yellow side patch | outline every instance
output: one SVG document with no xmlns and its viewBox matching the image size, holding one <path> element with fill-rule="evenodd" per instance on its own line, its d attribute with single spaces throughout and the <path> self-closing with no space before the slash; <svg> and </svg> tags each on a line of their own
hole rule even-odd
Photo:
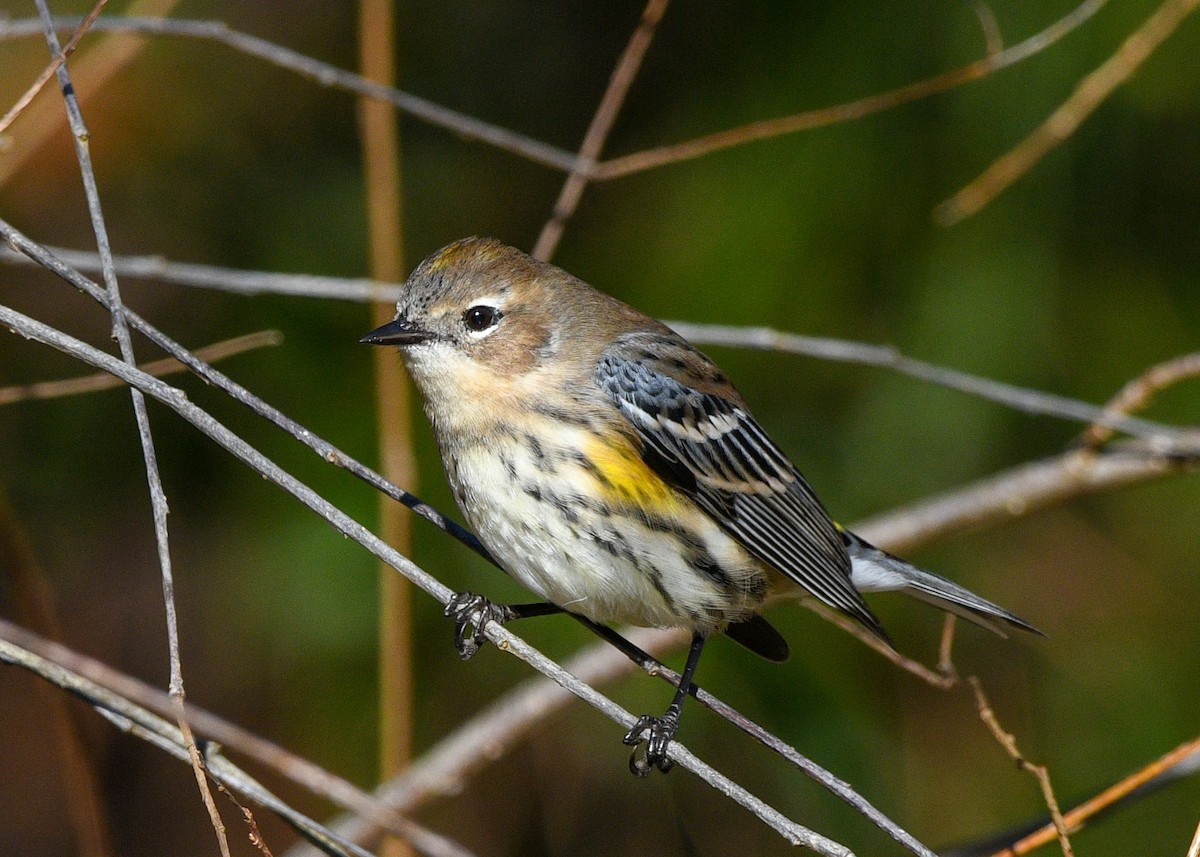
<svg viewBox="0 0 1200 857">
<path fill-rule="evenodd" d="M 582 451 L 595 466 L 596 471 L 600 476 L 597 487 L 606 494 L 609 501 L 644 507 L 648 511 L 656 513 L 668 513 L 680 507 L 682 499 L 674 490 L 646 465 L 637 452 L 625 438 L 619 437 L 612 444 L 593 437 L 586 442 Z"/>
</svg>

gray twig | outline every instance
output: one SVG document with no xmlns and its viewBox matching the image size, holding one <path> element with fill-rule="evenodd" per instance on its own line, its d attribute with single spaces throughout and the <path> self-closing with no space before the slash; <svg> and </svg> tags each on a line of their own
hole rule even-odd
<svg viewBox="0 0 1200 857">
<path fill-rule="evenodd" d="M 188 743 L 179 729 L 141 705 L 42 654 L 31 651 L 30 647 L 11 641 L 11 637 L 33 638 L 29 633 L 0 620 L 0 661 L 27 669 L 56 685 L 84 699 L 119 728 L 147 741 L 185 762 L 190 762 Z M 368 852 L 283 802 L 222 755 L 214 744 L 205 749 L 206 772 L 217 782 L 275 812 L 291 824 L 323 852 L 341 857 L 370 857 Z M 403 834 L 422 853 L 432 857 L 470 857 L 470 853 L 456 843 L 408 821 Z M 45 643 L 34 638 L 33 646 L 43 649 Z"/>
<path fill-rule="evenodd" d="M 233 30 L 222 22 L 139 17 L 99 17 L 91 30 L 192 38 L 217 43 L 312 79 L 320 84 L 387 101 L 409 115 L 468 139 L 479 140 L 531 161 L 594 181 L 607 180 L 711 153 L 729 147 L 860 118 L 935 94 L 986 76 L 1034 56 L 1086 22 L 1104 6 L 1107 0 L 1084 0 L 1075 9 L 1020 43 L 967 65 L 898 88 L 839 105 L 759 121 L 685 141 L 644 150 L 601 162 L 588 162 L 573 153 L 458 112 L 406 92 L 369 81 L 363 77 L 251 35 Z M 39 30 L 36 21 L 20 19 L 0 23 L 0 38 L 26 36 Z M 80 18 L 55 18 L 56 25 L 64 28 L 78 25 Z"/>
<path fill-rule="evenodd" d="M 189 38 L 217 43 L 313 80 L 322 86 L 339 88 L 357 94 L 391 103 L 405 113 L 435 126 L 447 129 L 468 140 L 479 140 L 502 150 L 555 169 L 569 172 L 579 168 L 577 156 L 565 150 L 437 104 L 421 97 L 376 82 L 269 41 L 229 28 L 224 22 L 145 17 L 102 17 L 91 26 L 92 32 L 133 32 L 147 35 Z M 38 22 L 26 19 L 0 21 L 0 38 L 26 36 L 41 31 Z M 54 18 L 54 26 L 63 29 L 78 26 L 80 18 L 63 16 Z"/>
<path fill-rule="evenodd" d="M 777 351 L 884 368 L 1011 407 L 1017 410 L 1108 427 L 1154 442 L 1159 455 L 1194 455 L 1200 448 L 1200 431 L 1185 430 L 1115 412 L 1110 409 L 1067 397 L 981 377 L 907 356 L 892 346 L 802 335 L 763 327 L 748 327 L 668 321 L 671 327 L 694 343 Z M 247 271 L 169 261 L 157 256 L 116 257 L 115 268 L 122 276 L 155 279 L 179 285 L 213 289 L 247 295 L 274 294 L 364 302 L 399 299 L 404 286 L 367 279 Z M 95 253 L 48 248 L 63 262 L 84 272 L 98 269 Z M 0 251 L 0 261 L 17 264 L 46 263 L 32 257 L 23 246 L 19 252 Z"/>
<path fill-rule="evenodd" d="M 80 341 L 8 307 L 0 306 L 0 322 L 24 337 L 45 344 L 110 373 L 165 404 L 244 463 L 306 505 L 338 530 L 390 565 L 444 605 L 455 593 L 270 460 L 202 409 L 189 401 L 183 392 Z M 791 843 L 803 844 L 829 857 L 848 857 L 848 849 L 792 821 L 693 755 L 685 746 L 673 741 L 669 749 L 670 758 L 746 808 Z M 565 671 L 562 667 L 497 623 L 488 622 L 483 632 L 500 649 L 512 653 L 628 729 L 636 719 L 627 711 Z M 932 853 L 922 849 L 916 853 L 929 857 Z"/>
<path fill-rule="evenodd" d="M 183 712 L 184 690 L 167 523 L 168 506 L 157 463 L 156 454 L 143 393 L 131 387 L 130 392 L 143 455 L 152 508 L 152 515 L 163 588 L 167 627 L 170 673 L 170 693 L 178 701 L 178 724 L 187 744 L 197 785 L 209 814 L 223 857 L 231 857 L 223 822 L 211 794 L 203 769 L 203 761 L 192 737 Z M 112 333 L 124 362 L 130 367 L 137 366 L 112 258 L 112 253 L 90 154 L 89 135 L 65 61 L 54 70 L 61 88 L 84 188 L 91 225 L 96 239 L 105 286 L 107 307 L 112 319 Z M 35 0 L 52 59 L 63 54 L 46 0 Z"/>
<path fill-rule="evenodd" d="M 579 169 L 571 169 L 553 208 L 551 217 L 544 226 L 531 253 L 535 258 L 549 260 L 553 255 L 567 223 L 577 208 L 606 140 L 652 40 L 658 24 L 665 12 L 668 0 L 648 0 L 638 24 L 614 69 L 605 92 L 593 116 L 578 153 Z"/>
</svg>

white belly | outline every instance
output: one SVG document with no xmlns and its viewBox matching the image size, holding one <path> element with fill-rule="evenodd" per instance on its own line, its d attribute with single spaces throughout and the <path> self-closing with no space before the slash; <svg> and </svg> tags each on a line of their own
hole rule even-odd
<svg viewBox="0 0 1200 857">
<path fill-rule="evenodd" d="M 610 509 L 607 515 L 591 498 L 597 495 L 597 482 L 589 469 L 571 458 L 576 448 L 570 431 L 559 430 L 553 449 L 540 444 L 541 458 L 519 443 L 505 445 L 503 455 L 494 445 L 476 444 L 462 448 L 448 470 L 457 500 L 472 527 L 502 566 L 521 583 L 551 603 L 601 622 L 625 622 L 643 626 L 679 626 L 708 631 L 745 617 L 769 598 L 769 573 L 689 500 L 677 503 L 672 513 L 651 523 L 633 507 Z M 547 455 L 554 461 L 552 481 L 547 479 Z"/>
</svg>

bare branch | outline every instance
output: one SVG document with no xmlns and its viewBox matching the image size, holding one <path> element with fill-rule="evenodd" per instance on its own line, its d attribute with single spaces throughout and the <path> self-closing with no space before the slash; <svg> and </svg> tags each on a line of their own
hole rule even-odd
<svg viewBox="0 0 1200 857">
<path fill-rule="evenodd" d="M 28 633 L 0 620 L 0 661 L 25 668 L 84 699 L 119 728 L 155 745 L 184 762 L 190 762 L 188 741 L 179 729 L 137 704 L 80 674 L 9 640 L 10 636 L 29 637 Z M 328 854 L 370 857 L 368 853 L 282 802 L 222 755 L 219 748 L 208 747 L 205 756 L 207 774 L 220 784 L 266 807 L 286 820 Z M 471 857 L 469 853 L 452 841 L 407 821 L 406 834 L 422 852 L 433 857 Z M 34 645 L 39 648 L 63 649 L 34 638 Z M 174 712 L 177 703 L 166 696 L 167 707 Z"/>
<path fill-rule="evenodd" d="M 428 100 L 376 82 L 268 41 L 231 29 L 222 22 L 140 17 L 101 18 L 92 26 L 94 31 L 141 33 L 147 35 L 183 37 L 216 43 L 296 73 L 327 87 L 334 87 L 393 104 L 398 109 L 429 124 L 446 129 L 467 140 L 478 140 L 536 163 L 567 172 L 578 168 L 577 158 L 570 152 L 439 105 Z M 30 35 L 39 30 L 28 19 L 0 21 L 0 39 Z M 77 26 L 79 18 L 57 17 L 54 24 L 61 28 Z"/>
<path fill-rule="evenodd" d="M 442 837 L 418 825 L 346 780 L 287 750 L 223 719 L 189 701 L 185 703 L 189 724 L 208 740 L 252 758 L 290 780 L 371 822 L 416 844 L 423 840 L 436 844 Z M 40 637 L 0 618 L 0 638 L 102 688 L 122 699 L 163 717 L 174 716 L 176 706 L 168 694 L 67 647 Z M 458 846 L 448 842 L 441 848 L 452 847 L 462 852 Z M 438 849 L 421 847 L 423 851 L 437 853 Z"/>
<path fill-rule="evenodd" d="M 668 0 L 648 0 L 638 25 L 615 67 L 606 90 L 587 130 L 578 155 L 580 169 L 572 169 L 554 206 L 550 220 L 545 224 L 531 252 L 535 258 L 546 260 L 552 258 L 567 222 L 576 210 L 595 164 L 652 40 L 658 24 L 665 12 Z"/>
<path fill-rule="evenodd" d="M 44 400 L 125 387 L 123 383 L 107 373 L 97 373 L 76 378 L 0 387 L 0 406 L 28 400 Z M 283 341 L 279 331 L 265 330 L 237 337 L 195 349 L 194 354 L 202 360 L 212 363 L 258 348 L 278 345 Z M 140 364 L 139 369 L 155 377 L 164 377 L 188 370 L 186 365 L 171 357 Z"/>
<path fill-rule="evenodd" d="M 1025 466 L 965 489 L 960 496 L 946 496 L 915 507 L 921 519 L 916 529 L 908 528 L 908 512 L 882 517 L 854 527 L 875 543 L 900 551 L 899 543 L 888 540 L 906 538 L 913 542 L 972 523 L 1005 519 L 1042 504 L 1105 487 L 1185 470 L 1189 461 L 1157 456 L 1143 444 L 1116 445 L 1081 469 L 1070 456 Z M 278 425 L 331 462 L 342 466 L 409 506 L 486 557 L 488 553 L 470 534 L 414 497 L 392 485 L 254 396 L 208 365 L 196 361 L 185 350 L 127 309 L 131 324 L 159 346 L 186 363 L 202 377 Z M 860 797 L 850 787 L 702 690 L 696 698 L 784 757 L 869 818 L 892 836 L 908 836 Z M 95 294 L 96 286 L 0 219 L 0 233 L 14 247 L 89 294 Z M 677 680 L 677 675 L 647 657 L 641 662 L 663 678 Z M 1072 478 L 1064 485 L 1061 470 L 1066 465 Z"/>
<path fill-rule="evenodd" d="M 883 545 L 893 552 L 904 553 L 945 535 L 978 526 L 1023 516 L 1041 508 L 1095 492 L 1162 476 L 1194 470 L 1200 458 L 1161 456 L 1143 441 L 1129 441 L 1113 445 L 1098 455 L 1082 452 L 1073 452 L 1018 466 L 891 512 L 872 517 L 854 525 L 854 530 L 873 543 Z"/>
<path fill-rule="evenodd" d="M 1131 775 L 1118 782 L 1064 814 L 1061 819 L 1067 830 L 1075 831 L 1081 828 L 1087 820 L 1131 797 L 1140 789 L 1171 775 L 1185 775 L 1200 768 L 1200 736 L 1180 745 Z M 1053 840 L 1059 834 L 1054 821 L 1026 836 L 1008 848 L 996 853 L 993 857 L 1016 857 L 1029 853 Z"/>
<path fill-rule="evenodd" d="M 1106 0 L 1086 0 L 1070 13 L 1040 32 L 1013 47 L 954 70 L 888 91 L 843 104 L 752 123 L 683 142 L 645 150 L 602 162 L 596 168 L 593 180 L 607 180 L 701 156 L 735 146 L 858 119 L 939 93 L 987 76 L 1037 54 L 1088 20 L 1105 5 Z"/>
<path fill-rule="evenodd" d="M 989 703 L 978 678 L 972 675 L 968 680 L 975 696 L 977 707 L 980 717 L 996 739 L 1020 768 L 1034 775 L 1038 781 L 1045 801 L 1050 811 L 1064 857 L 1073 857 L 1073 852 L 1070 844 L 1067 825 L 1064 821 L 1051 785 L 1047 768 L 1030 762 L 1020 752 L 1014 736 L 1003 729 Z"/>
<path fill-rule="evenodd" d="M 1161 454 L 1191 454 L 1200 448 L 1200 430 L 1183 431 L 1160 423 L 1125 416 L 1085 402 L 985 378 L 905 356 L 894 347 L 790 333 L 765 327 L 747 327 L 668 321 L 673 329 L 696 344 L 730 346 L 783 352 L 880 367 L 996 402 L 1022 411 L 1102 425 L 1162 443 Z M 256 272 L 174 262 L 146 256 L 115 258 L 116 270 L 123 276 L 156 279 L 176 284 L 252 295 L 265 293 L 357 301 L 398 300 L 404 286 L 361 278 L 346 278 Z M 98 269 L 95 254 L 51 248 L 61 262 L 88 272 Z M 0 252 L 0 261 L 16 264 L 45 264 L 22 249 L 20 253 L 7 250 Z M 0 236 L 20 235 L 0 219 Z"/>
<path fill-rule="evenodd" d="M 533 730 L 564 709 L 574 697 L 554 682 L 541 676 L 522 683 L 464 723 L 422 755 L 407 771 L 376 788 L 373 798 L 396 812 L 413 812 L 431 800 L 458 794 L 469 779 L 484 767 L 503 757 Z M 608 643 L 600 642 L 584 649 L 563 664 L 564 669 L 590 685 L 598 686 L 634 672 L 638 665 Z M 688 640 L 688 635 L 680 629 L 655 629 L 633 628 L 622 631 L 634 644 L 661 657 L 666 650 L 677 648 Z M 368 843 L 379 834 L 378 822 L 359 813 L 341 817 L 330 824 L 331 829 L 348 840 L 362 844 Z M 302 843 L 289 850 L 286 857 L 315 857 L 312 847 Z"/>
<path fill-rule="evenodd" d="M 900 373 L 1001 403 L 1020 411 L 1101 424 L 1134 435 L 1163 443 L 1162 453 L 1193 454 L 1200 450 L 1200 430 L 1181 430 L 1160 424 L 1112 413 L 1104 408 L 1054 394 L 1034 390 L 980 377 L 906 356 L 891 346 L 882 346 L 794 334 L 763 327 L 743 327 L 668 321 L 668 325 L 694 343 L 725 345 L 810 355 L 828 359 L 888 368 Z"/>
<path fill-rule="evenodd" d="M 980 24 L 985 40 L 985 46 L 988 57 L 993 57 L 1003 52 L 1003 41 L 995 15 L 990 6 L 982 0 L 973 0 L 972 5 Z"/>
<path fill-rule="evenodd" d="M 1126 384 L 1105 406 L 1105 410 L 1110 413 L 1127 414 L 1143 409 L 1157 393 L 1181 381 L 1200 376 L 1200 352 L 1193 352 L 1156 365 Z M 1095 450 L 1110 439 L 1113 433 L 1111 427 L 1093 423 L 1081 436 L 1079 442 L 1082 447 Z"/>
<path fill-rule="evenodd" d="M 19 334 L 55 348 L 116 376 L 160 401 L 274 484 L 279 486 L 346 535 L 389 564 L 444 605 L 454 595 L 447 587 L 409 561 L 372 533 L 272 462 L 172 387 L 80 341 L 9 308 L 0 306 L 0 322 Z M 848 855 L 844 847 L 798 825 L 695 757 L 684 745 L 672 741 L 667 754 L 682 767 L 694 773 L 757 816 L 789 842 L 806 845 L 824 855 Z M 630 713 L 573 676 L 502 626 L 488 621 L 483 633 L 502 650 L 511 652 L 626 728 L 632 727 L 635 719 Z M 725 710 L 727 718 L 743 728 L 748 720 L 715 699 L 708 703 L 714 710 Z M 932 853 L 923 848 L 914 852 L 927 857 Z M 770 736 L 777 745 L 786 748 L 784 742 Z"/>
<path fill-rule="evenodd" d="M 412 586 L 383 562 L 378 565 L 378 753 L 380 777 L 389 777 L 408 767 L 412 759 L 414 691 Z M 404 223 L 401 193 L 401 159 L 398 114 L 389 103 L 361 96 L 357 101 L 371 275 L 379 280 L 398 280 L 404 278 Z M 385 349 L 374 349 L 372 359 L 379 470 L 391 482 L 417 490 L 418 469 L 412 439 L 412 386 L 407 375 Z M 365 77 L 391 87 L 396 81 L 395 0 L 359 0 L 358 40 L 360 69 Z M 379 511 L 379 535 L 401 553 L 411 553 L 412 518 L 407 510 L 380 493 L 374 498 Z M 383 325 L 394 317 L 394 303 L 382 299 L 371 304 L 372 328 Z M 391 840 L 383 843 L 383 857 L 411 857 L 411 849 L 402 841 Z"/>
<path fill-rule="evenodd" d="M 1130 78 L 1142 64 L 1199 4 L 1200 0 L 1166 0 L 1135 32 L 1131 34 L 1112 56 L 1082 80 L 1071 95 L 1030 135 L 986 169 L 979 177 L 936 207 L 933 218 L 943 225 L 953 225 L 976 213 L 1028 171 L 1050 151 L 1073 134 L 1086 118 L 1119 86 Z"/>
<path fill-rule="evenodd" d="M 45 144 L 52 134 L 61 130 L 62 115 L 53 99 L 35 99 L 24 112 L 20 134 L 0 138 L 0 149 L 5 155 L 0 161 L 0 187 L 4 186 L 31 160 L 45 151 Z M 86 51 L 78 53 L 71 61 L 75 76 L 88 82 L 88 91 L 103 91 L 105 84 L 136 59 L 147 40 L 129 34 L 118 33 L 98 36 Z M 165 16 L 172 12 L 179 0 L 131 0 L 123 11 L 131 15 Z M 25 26 L 22 35 L 43 37 L 43 28 L 40 18 L 23 19 Z M 0 40 L 7 33 L 6 22 L 0 15 Z M 81 24 L 83 18 L 73 18 L 71 26 L 63 26 L 63 30 L 72 29 Z M 95 32 L 98 28 L 94 23 L 88 32 Z"/>
<path fill-rule="evenodd" d="M 4 116 L 0 118 L 0 135 L 2 135 L 13 122 L 56 73 L 58 69 L 74 51 L 82 37 L 89 29 L 109 0 L 97 0 L 91 11 L 84 18 L 76 31 L 29 88 L 14 104 Z"/>
<path fill-rule="evenodd" d="M 950 657 L 952 634 L 944 630 L 939 652 L 940 657 L 937 669 L 932 669 L 917 661 L 900 653 L 846 616 L 814 599 L 805 599 L 804 605 L 825 619 L 853 636 L 895 665 L 919 678 L 935 688 L 948 689 L 956 685 L 959 679 Z M 953 618 L 951 614 L 947 614 L 947 621 Z"/>
<path fill-rule="evenodd" d="M 184 691 L 167 524 L 167 503 L 161 480 L 144 397 L 141 391 L 131 388 L 130 392 L 143 455 L 152 508 L 152 514 L 163 588 L 167 625 L 171 692 L 178 702 L 178 724 L 187 744 L 197 785 L 208 812 L 223 857 L 231 857 L 224 826 L 203 772 L 203 761 L 183 714 Z M 106 294 L 106 304 L 112 319 L 112 331 L 123 360 L 130 367 L 136 366 L 128 323 L 122 311 L 123 305 L 117 279 L 112 263 L 112 254 L 91 159 L 88 133 L 68 69 L 61 63 L 55 71 L 60 84 L 83 183 L 91 225 L 97 242 Z M 46 0 L 35 0 L 51 57 L 62 53 Z"/>
<path fill-rule="evenodd" d="M 1078 7 L 1037 34 L 1008 49 L 934 77 L 848 103 L 749 124 L 680 143 L 645 150 L 590 166 L 572 153 L 444 107 L 391 87 L 381 86 L 352 73 L 259 38 L 232 30 L 221 22 L 156 18 L 99 18 L 92 28 L 96 30 L 194 38 L 218 43 L 312 79 L 325 86 L 332 86 L 393 103 L 397 108 L 429 124 L 446 129 L 468 139 L 479 140 L 529 160 L 570 173 L 578 173 L 593 181 L 614 178 L 700 156 L 734 146 L 859 118 L 920 99 L 984 77 L 1036 55 L 1090 19 L 1107 0 L 1084 0 Z M 25 36 L 38 30 L 24 19 L 0 23 L 0 38 Z M 79 19 L 56 18 L 58 27 L 75 26 Z"/>
</svg>

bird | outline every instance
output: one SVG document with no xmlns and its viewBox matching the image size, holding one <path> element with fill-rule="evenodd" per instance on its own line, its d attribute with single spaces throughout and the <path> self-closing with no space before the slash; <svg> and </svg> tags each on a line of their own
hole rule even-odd
<svg viewBox="0 0 1200 857">
<path fill-rule="evenodd" d="M 630 768 L 637 775 L 670 770 L 669 749 L 706 640 L 721 632 L 774 662 L 788 658 L 788 644 L 760 613 L 769 603 L 810 597 L 844 614 L 890 646 L 889 638 L 861 593 L 900 590 L 1002 635 L 1007 627 L 1041 633 L 1009 610 L 870 544 L 832 519 L 805 478 L 750 412 L 742 396 L 715 363 L 669 327 L 562 270 L 494 239 L 473 237 L 454 242 L 421 261 L 403 285 L 395 319 L 362 337 L 362 343 L 397 347 L 420 393 L 456 503 L 497 564 L 544 602 L 501 606 L 473 593 L 462 593 L 448 605 L 460 654 L 468 659 L 482 643 L 485 624 L 563 610 L 595 622 L 686 628 L 693 638 L 675 696 L 663 715 L 642 715 L 622 740 L 633 748 Z"/>
</svg>

